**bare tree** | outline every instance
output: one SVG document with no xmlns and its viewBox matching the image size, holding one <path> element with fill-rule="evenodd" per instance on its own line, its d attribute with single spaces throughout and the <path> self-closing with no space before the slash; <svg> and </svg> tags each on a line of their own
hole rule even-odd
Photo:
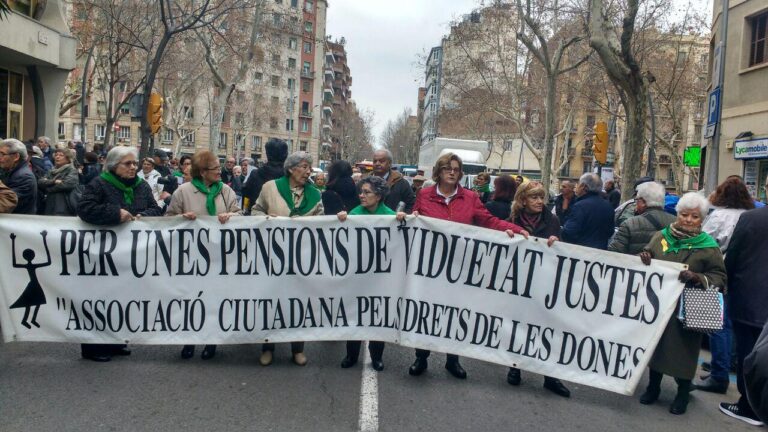
<svg viewBox="0 0 768 432">
<path fill-rule="evenodd" d="M 393 154 L 393 159 L 398 163 L 412 165 L 418 163 L 418 147 L 417 143 L 418 139 L 415 121 L 412 117 L 410 108 L 405 108 L 395 119 L 388 122 L 383 131 L 379 143 Z"/>
</svg>

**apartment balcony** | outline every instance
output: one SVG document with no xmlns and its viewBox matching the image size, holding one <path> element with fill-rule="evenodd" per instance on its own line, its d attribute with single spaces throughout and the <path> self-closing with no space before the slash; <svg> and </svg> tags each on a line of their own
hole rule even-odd
<svg viewBox="0 0 768 432">
<path fill-rule="evenodd" d="M 325 97 L 329 96 L 332 98 L 334 98 L 335 94 L 333 89 L 327 87 L 323 89 Z"/>
<path fill-rule="evenodd" d="M 332 68 L 327 66 L 324 70 L 324 73 L 327 79 L 329 76 L 331 80 L 333 80 L 335 75 L 334 76 L 334 72 Z"/>
<path fill-rule="evenodd" d="M 323 108 L 324 113 L 328 115 L 332 115 L 333 114 L 333 110 L 331 106 L 329 105 L 324 105 Z"/>
<path fill-rule="evenodd" d="M 332 52 L 330 51 L 326 51 L 325 55 L 326 59 L 326 61 L 332 64 L 336 63 L 336 60 Z"/>
<path fill-rule="evenodd" d="M 299 113 L 299 117 L 306 118 L 310 118 L 310 120 L 313 116 L 313 114 L 311 112 L 307 111 L 300 111 Z"/>
<path fill-rule="evenodd" d="M 661 164 L 667 165 L 671 165 L 672 163 L 671 157 L 668 155 L 659 155 L 658 158 L 658 163 Z"/>
<path fill-rule="evenodd" d="M 308 79 L 314 79 L 315 77 L 315 73 L 312 71 L 310 71 L 302 70 L 300 74 L 301 78 Z"/>
<path fill-rule="evenodd" d="M 592 143 L 588 145 L 584 145 L 586 146 L 581 150 L 581 156 L 584 158 L 589 158 L 591 159 L 594 155 L 592 147 Z"/>
</svg>

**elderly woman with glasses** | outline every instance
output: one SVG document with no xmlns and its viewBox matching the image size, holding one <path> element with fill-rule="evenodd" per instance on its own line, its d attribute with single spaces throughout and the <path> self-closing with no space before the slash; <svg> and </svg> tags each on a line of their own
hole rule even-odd
<svg viewBox="0 0 768 432">
<path fill-rule="evenodd" d="M 320 192 L 308 180 L 312 170 L 312 157 L 308 152 L 299 151 L 288 156 L 284 163 L 284 176 L 265 183 L 251 210 L 251 216 L 274 216 L 297 217 L 324 215 L 324 210 Z M 303 352 L 305 342 L 291 342 L 293 362 L 302 367 L 307 363 L 307 359 Z M 264 343 L 262 347 L 262 354 L 260 358 L 260 365 L 267 366 L 272 363 L 275 346 L 273 343 Z"/>
<path fill-rule="evenodd" d="M 143 216 L 159 216 L 162 212 L 155 200 L 149 185 L 137 176 L 138 164 L 137 158 L 138 152 L 136 148 L 120 146 L 112 149 L 107 155 L 102 173 L 85 187 L 78 205 L 77 214 L 85 222 L 98 225 L 116 225 L 130 221 Z M 82 357 L 88 359 L 99 362 L 109 361 L 113 355 L 127 355 L 131 353 L 121 344 L 104 345 L 82 344 Z"/>
<path fill-rule="evenodd" d="M 239 199 L 231 188 L 221 181 L 221 166 L 218 158 L 212 152 L 205 150 L 194 154 L 191 161 L 190 173 L 192 180 L 179 186 L 173 194 L 166 216 L 175 216 L 180 215 L 189 220 L 195 220 L 198 215 L 216 216 L 219 222 L 224 224 L 233 216 L 237 216 L 242 214 L 239 204 Z M 205 345 L 201 355 L 202 360 L 207 360 L 215 357 L 217 345 Z M 195 345 L 185 345 L 181 352 L 181 357 L 187 360 L 194 355 Z"/>
<path fill-rule="evenodd" d="M 545 203 L 546 199 L 546 192 L 544 186 L 538 182 L 529 181 L 518 186 L 514 199 L 509 220 L 522 227 L 533 236 L 547 240 L 549 246 L 559 239 L 561 230 L 560 223 L 557 216 L 546 209 Z M 563 385 L 561 381 L 545 375 L 544 388 L 562 397 L 570 397 L 570 391 Z M 507 381 L 510 385 L 517 386 L 521 384 L 521 373 L 519 368 L 510 367 L 507 377 Z"/>
<path fill-rule="evenodd" d="M 352 209 L 348 212 L 342 211 L 337 214 L 338 219 L 342 222 L 346 220 L 348 215 L 352 216 L 367 215 L 389 215 L 396 216 L 398 220 L 402 221 L 405 217 L 405 212 L 396 213 L 387 206 L 383 201 L 389 192 L 389 188 L 386 181 L 379 177 L 372 176 L 361 180 L 359 184 L 359 194 L 360 204 Z M 376 341 L 369 342 L 369 350 L 372 362 L 372 368 L 377 371 L 384 370 L 383 359 L 384 342 Z M 361 341 L 348 341 L 346 345 L 347 354 L 341 363 L 341 368 L 349 368 L 355 365 L 358 361 L 361 344 Z"/>
<path fill-rule="evenodd" d="M 67 148 L 58 148 L 53 151 L 54 167 L 43 178 L 38 179 L 38 185 L 39 193 L 45 193 L 45 201 L 44 215 L 63 216 L 73 216 L 77 209 L 70 205 L 69 198 L 70 193 L 79 185 L 79 177 L 78 172 L 73 163 L 75 156 L 74 152 Z"/>
<path fill-rule="evenodd" d="M 463 175 L 463 163 L 458 155 L 451 153 L 447 153 L 438 158 L 434 166 L 432 177 L 436 185 L 420 189 L 413 211 L 413 215 L 422 215 L 464 224 L 474 225 L 496 230 L 503 231 L 511 237 L 518 233 L 527 238 L 528 234 L 524 229 L 513 223 L 496 218 L 485 207 L 476 193 L 462 188 L 459 183 Z M 416 349 L 416 359 L 409 369 L 409 374 L 414 376 L 421 375 L 428 367 L 427 359 L 430 354 L 429 350 Z M 458 355 L 448 354 L 445 368 L 455 377 L 461 379 L 466 378 L 466 371 L 460 366 Z"/>
<path fill-rule="evenodd" d="M 725 288 L 727 278 L 725 266 L 719 243 L 708 234 L 702 230 L 702 223 L 708 212 L 709 204 L 706 198 L 693 191 L 681 197 L 676 207 L 678 215 L 675 221 L 654 235 L 639 257 L 645 265 L 652 265 L 652 259 L 656 259 L 684 264 L 689 266 L 679 274 L 679 280 L 690 287 L 704 289 L 711 287 Z M 678 319 L 672 317 L 668 322 L 649 364 L 649 385 L 639 399 L 642 404 L 652 404 L 658 399 L 661 391 L 660 384 L 664 374 L 674 377 L 677 384 L 677 393 L 669 409 L 670 413 L 678 415 L 685 413 L 689 400 L 689 393 L 692 389 L 691 383 L 697 369 L 702 333 L 686 330 Z"/>
</svg>

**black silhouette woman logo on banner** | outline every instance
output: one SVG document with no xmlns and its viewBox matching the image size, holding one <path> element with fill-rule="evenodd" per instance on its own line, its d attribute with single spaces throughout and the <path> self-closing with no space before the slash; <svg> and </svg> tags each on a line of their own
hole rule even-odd
<svg viewBox="0 0 768 432">
<path fill-rule="evenodd" d="M 48 266 L 52 263 L 50 254 L 46 239 L 47 231 L 42 231 L 43 244 L 47 255 L 47 263 L 34 264 L 35 252 L 31 249 L 26 249 L 22 252 L 22 256 L 27 264 L 18 264 L 16 259 L 15 234 L 9 234 L 12 241 L 13 268 L 25 268 L 29 275 L 30 281 L 19 298 L 9 308 L 26 308 L 22 319 L 21 324 L 31 330 L 31 326 L 28 320 L 31 309 L 34 305 L 34 310 L 31 320 L 31 324 L 39 328 L 41 327 L 36 321 L 40 306 L 46 303 L 46 299 L 45 294 L 38 280 L 36 272 L 38 268 Z"/>
</svg>

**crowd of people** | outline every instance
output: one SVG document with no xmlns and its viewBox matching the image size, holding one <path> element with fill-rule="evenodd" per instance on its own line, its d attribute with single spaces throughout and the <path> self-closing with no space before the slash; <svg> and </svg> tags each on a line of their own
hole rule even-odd
<svg viewBox="0 0 768 432">
<path fill-rule="evenodd" d="M 663 375 L 674 377 L 678 390 L 669 410 L 673 414 L 685 414 L 691 390 L 727 393 L 732 354 L 736 360 L 737 387 L 741 396 L 737 403 L 721 403 L 721 412 L 754 425 L 763 424 L 755 411 L 765 414 L 765 404 L 750 405 L 745 375 L 764 377 L 759 362 L 744 362 L 756 345 L 768 318 L 768 277 L 763 266 L 768 256 L 768 209 L 753 200 L 740 176 L 729 176 L 710 197 L 693 192 L 681 196 L 671 207 L 664 186 L 647 177 L 637 181 L 633 198 L 624 203 L 612 180 L 604 183 L 598 175 L 587 172 L 576 181 L 562 180 L 559 194 L 548 203 L 546 186 L 519 176 L 478 174 L 471 189 L 460 186 L 464 166 L 459 156 L 449 153 L 437 159 L 430 180 L 420 173 L 409 181 L 393 167 L 392 153 L 382 149 L 372 154 L 373 170 L 366 176 L 343 159 L 332 163 L 326 172 L 313 177 L 312 158 L 307 152 L 289 153 L 286 142 L 273 138 L 265 145 L 267 162 L 258 168 L 251 159 L 225 158 L 223 166 L 218 156 L 206 150 L 176 160 L 160 149 L 140 161 L 136 148 L 120 146 L 87 152 L 82 144 L 53 147 L 45 136 L 26 144 L 12 138 L 0 142 L 0 213 L 76 216 L 95 225 L 116 225 L 151 216 L 180 217 L 193 221 L 197 216 L 215 216 L 223 225 L 232 218 L 250 215 L 301 217 L 335 215 L 342 224 L 349 218 L 386 214 L 402 221 L 408 213 L 493 229 L 503 235 L 545 238 L 549 246 L 560 241 L 597 249 L 638 256 L 646 266 L 659 259 L 687 265 L 678 278 L 687 286 L 704 289 L 714 288 L 727 294 L 723 330 L 708 337 L 712 356 L 709 375 L 695 382 L 703 334 L 685 329 L 679 320 L 670 318 L 649 364 L 649 382 L 639 401 L 650 405 L 659 399 Z M 98 362 L 108 361 L 114 356 L 131 354 L 125 345 L 83 344 L 81 357 Z M 418 376 L 427 370 L 430 351 L 418 348 L 408 374 Z M 358 362 L 362 341 L 348 341 L 341 368 L 350 368 Z M 373 370 L 383 371 L 384 342 L 372 341 L 368 344 Z M 457 355 L 447 353 L 445 367 L 456 379 L 468 376 Z M 571 393 L 560 380 L 545 376 L 544 388 L 567 398 Z M 303 341 L 291 342 L 292 362 L 301 366 L 307 364 Z M 264 343 L 259 361 L 264 367 L 272 364 L 276 345 Z M 521 383 L 521 370 L 510 367 L 506 381 L 515 387 Z M 217 345 L 205 345 L 201 357 L 208 360 L 216 355 Z M 188 359 L 194 356 L 195 346 L 183 346 L 180 357 Z"/>
</svg>

